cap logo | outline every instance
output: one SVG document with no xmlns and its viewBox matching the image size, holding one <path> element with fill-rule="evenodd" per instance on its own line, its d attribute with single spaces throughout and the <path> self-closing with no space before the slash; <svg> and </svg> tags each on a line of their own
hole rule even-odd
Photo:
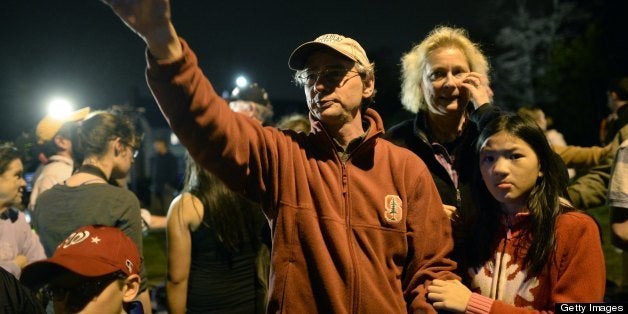
<svg viewBox="0 0 628 314">
<path fill-rule="evenodd" d="M 397 195 L 386 195 L 385 200 L 385 218 L 388 222 L 395 223 L 400 222 L 403 216 L 402 202 L 401 198 Z"/>
<path fill-rule="evenodd" d="M 334 34 L 327 34 L 319 37 L 314 41 L 324 43 L 333 42 L 338 42 L 342 41 L 345 37 L 340 35 Z"/>
<path fill-rule="evenodd" d="M 132 271 L 133 267 L 133 263 L 128 259 L 126 259 L 125 264 L 129 272 L 130 273 L 134 272 Z"/>
<path fill-rule="evenodd" d="M 74 245 L 82 242 L 89 237 L 90 233 L 89 231 L 81 231 L 79 232 L 75 232 L 71 234 L 66 239 L 65 241 L 60 244 L 60 247 L 64 248 L 64 249 L 72 245 Z"/>
</svg>

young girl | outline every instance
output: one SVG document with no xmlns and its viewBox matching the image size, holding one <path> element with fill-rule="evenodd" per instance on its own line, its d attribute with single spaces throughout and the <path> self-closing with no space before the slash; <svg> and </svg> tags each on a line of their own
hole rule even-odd
<svg viewBox="0 0 628 314">
<path fill-rule="evenodd" d="M 604 296 L 605 278 L 605 264 L 597 225 L 592 218 L 576 210 L 561 196 L 568 180 L 565 168 L 558 156 L 553 153 L 542 130 L 531 120 L 513 115 L 506 115 L 495 119 L 483 129 L 478 139 L 476 150 L 479 155 L 479 172 L 476 176 L 476 204 L 480 211 L 470 228 L 469 243 L 460 262 L 461 270 L 466 270 L 467 287 L 458 281 L 434 280 L 428 288 L 428 296 L 435 308 L 458 312 L 485 313 L 522 313 L 538 311 L 554 311 L 554 303 L 569 302 L 601 302 Z"/>
</svg>

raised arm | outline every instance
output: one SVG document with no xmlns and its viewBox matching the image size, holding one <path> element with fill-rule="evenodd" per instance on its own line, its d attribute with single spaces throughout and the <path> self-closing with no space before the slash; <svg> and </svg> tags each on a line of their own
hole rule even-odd
<svg viewBox="0 0 628 314">
<path fill-rule="evenodd" d="M 158 60 L 174 60 L 182 57 L 182 52 L 177 34 L 171 20 L 171 13 L 169 0 L 103 0 L 125 24 L 145 41 L 151 54 Z"/>
</svg>

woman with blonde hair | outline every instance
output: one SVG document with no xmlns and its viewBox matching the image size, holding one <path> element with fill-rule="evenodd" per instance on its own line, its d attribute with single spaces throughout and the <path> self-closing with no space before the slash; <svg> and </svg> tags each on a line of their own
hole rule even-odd
<svg viewBox="0 0 628 314">
<path fill-rule="evenodd" d="M 402 82 L 401 101 L 406 110 L 416 113 L 415 118 L 399 123 L 386 132 L 386 137 L 396 144 L 409 149 L 422 158 L 429 169 L 434 180 L 444 205 L 444 209 L 454 222 L 465 220 L 474 210 L 470 187 L 474 155 L 471 148 L 482 126 L 488 121 L 500 113 L 499 109 L 491 104 L 493 94 L 489 84 L 488 73 L 489 63 L 477 44 L 472 42 L 464 29 L 441 26 L 431 31 L 423 41 L 411 49 L 402 59 Z M 463 245 L 464 236 L 458 236 L 464 231 L 454 227 L 456 246 Z"/>
</svg>

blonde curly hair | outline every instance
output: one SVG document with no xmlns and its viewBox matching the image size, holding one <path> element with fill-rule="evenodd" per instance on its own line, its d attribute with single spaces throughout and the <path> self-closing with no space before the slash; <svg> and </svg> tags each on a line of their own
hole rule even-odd
<svg viewBox="0 0 628 314">
<path fill-rule="evenodd" d="M 401 101 L 405 109 L 411 112 L 415 113 L 421 110 L 425 110 L 431 100 L 431 94 L 427 87 L 431 84 L 428 78 L 427 67 L 427 56 L 437 49 L 445 47 L 451 47 L 459 49 L 466 56 L 471 71 L 479 73 L 484 75 L 488 78 L 489 65 L 487 59 L 477 44 L 472 42 L 468 37 L 467 30 L 460 28 L 456 28 L 445 26 L 439 26 L 432 30 L 422 42 L 415 46 L 407 53 L 402 58 L 402 74 Z"/>
</svg>

